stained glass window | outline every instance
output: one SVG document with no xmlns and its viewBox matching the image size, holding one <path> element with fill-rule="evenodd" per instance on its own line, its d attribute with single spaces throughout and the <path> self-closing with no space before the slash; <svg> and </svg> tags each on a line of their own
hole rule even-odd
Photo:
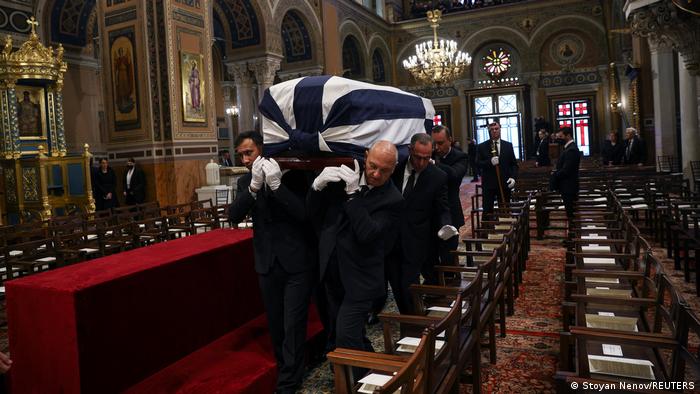
<svg viewBox="0 0 700 394">
<path fill-rule="evenodd" d="M 373 82 L 384 82 L 386 81 L 384 65 L 384 62 L 379 50 L 375 49 L 372 59 L 373 65 Z"/>
<path fill-rule="evenodd" d="M 486 55 L 482 59 L 483 69 L 486 74 L 493 78 L 497 78 L 506 73 L 512 67 L 511 55 L 508 51 L 502 48 L 492 49 L 488 50 Z"/>
<path fill-rule="evenodd" d="M 442 125 L 442 115 L 440 114 L 436 114 L 434 117 L 433 122 L 433 126 L 437 126 Z"/>
<path fill-rule="evenodd" d="M 565 127 L 572 127 L 574 134 L 574 139 L 579 148 L 585 156 L 590 155 L 590 139 L 592 120 L 591 115 L 591 105 L 590 100 L 584 99 L 573 100 L 559 101 L 555 103 L 556 107 L 556 117 L 558 128 Z"/>
<path fill-rule="evenodd" d="M 510 112 L 517 112 L 517 100 L 515 94 L 509 94 L 507 95 L 499 95 L 498 97 L 499 113 Z"/>
<path fill-rule="evenodd" d="M 489 114 L 493 113 L 493 102 L 491 96 L 487 96 L 483 97 L 478 97 L 474 99 L 474 105 L 476 114 L 479 115 Z"/>
</svg>

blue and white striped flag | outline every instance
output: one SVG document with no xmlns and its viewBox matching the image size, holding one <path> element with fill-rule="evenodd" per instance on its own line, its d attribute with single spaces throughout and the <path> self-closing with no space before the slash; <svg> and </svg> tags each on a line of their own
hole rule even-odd
<svg viewBox="0 0 700 394">
<path fill-rule="evenodd" d="M 266 156 L 273 156 L 289 150 L 306 152 L 312 154 L 316 152 L 332 152 L 362 159 L 366 149 L 378 140 L 389 140 L 399 147 L 406 147 L 414 134 L 427 131 L 431 128 L 435 111 L 431 101 L 393 87 L 375 85 L 334 76 L 315 76 L 295 79 L 275 85 L 266 90 L 259 106 L 262 117 L 262 128 L 264 139 L 264 151 Z"/>
</svg>

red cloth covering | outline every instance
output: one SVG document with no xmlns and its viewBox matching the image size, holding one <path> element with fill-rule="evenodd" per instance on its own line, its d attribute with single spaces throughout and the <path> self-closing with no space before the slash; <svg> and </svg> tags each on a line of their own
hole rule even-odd
<svg viewBox="0 0 700 394">
<path fill-rule="evenodd" d="M 10 349 L 13 365 L 10 375 L 12 393 L 109 393 L 122 391 L 207 344 L 243 325 L 264 312 L 253 264 L 252 232 L 248 230 L 217 230 L 202 234 L 138 249 L 11 281 L 6 283 Z M 261 357 L 251 342 L 249 359 Z M 248 362 L 241 359 L 240 367 Z M 239 340 L 246 340 L 240 332 Z"/>
</svg>

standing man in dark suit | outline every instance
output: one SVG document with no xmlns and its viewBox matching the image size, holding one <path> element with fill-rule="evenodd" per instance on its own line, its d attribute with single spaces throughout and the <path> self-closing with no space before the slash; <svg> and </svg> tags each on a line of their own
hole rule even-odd
<svg viewBox="0 0 700 394">
<path fill-rule="evenodd" d="M 458 149 L 451 146 L 452 142 L 452 135 L 450 130 L 445 126 L 437 126 L 433 128 L 431 135 L 434 145 L 434 149 L 433 158 L 437 167 L 447 174 L 448 180 L 448 189 L 447 194 L 452 226 L 458 230 L 465 224 L 463 208 L 462 209 L 459 193 L 463 177 L 465 176 L 468 164 L 468 159 L 467 154 Z M 449 252 L 457 249 L 459 241 L 458 235 L 443 241 L 439 240 L 439 249 L 440 263 L 443 265 L 451 265 L 454 259 Z"/>
<path fill-rule="evenodd" d="M 374 300 L 385 295 L 384 261 L 403 199 L 391 182 L 390 177 L 396 165 L 398 154 L 394 145 L 388 141 L 377 141 L 366 154 L 365 169 L 363 176 L 356 161 L 354 170 L 347 167 L 326 167 L 315 179 L 307 197 L 307 211 L 318 233 L 320 274 L 327 292 L 331 327 L 330 348 L 339 347 L 372 351 L 371 346 L 365 335 L 365 324 Z"/>
<path fill-rule="evenodd" d="M 538 133 L 539 141 L 538 147 L 536 153 L 536 163 L 535 163 L 537 167 L 550 166 L 551 162 L 549 155 L 549 138 L 547 133 L 545 129 L 540 129 Z"/>
<path fill-rule="evenodd" d="M 477 152 L 477 162 L 482 174 L 482 180 L 483 200 L 482 205 L 484 215 L 493 213 L 494 199 L 499 199 L 499 187 L 496 166 L 500 166 L 500 172 L 504 198 L 507 203 L 510 199 L 511 191 L 515 186 L 516 180 L 518 173 L 518 165 L 515 156 L 512 144 L 507 141 L 501 140 L 501 127 L 499 122 L 494 122 L 488 125 L 490 140 L 485 141 L 478 145 Z M 495 146 L 495 156 L 492 152 Z"/>
<path fill-rule="evenodd" d="M 623 158 L 623 164 L 635 164 L 641 166 L 645 163 L 646 149 L 642 141 L 636 135 L 637 132 L 635 128 L 630 127 L 625 130 L 625 142 Z"/>
<path fill-rule="evenodd" d="M 602 159 L 604 165 L 619 165 L 622 161 L 624 150 L 623 144 L 619 143 L 618 139 L 618 135 L 616 130 L 611 130 L 609 134 L 609 139 L 605 140 L 602 151 Z"/>
<path fill-rule="evenodd" d="M 146 183 L 145 174 L 141 168 L 136 165 L 134 158 L 129 158 L 127 162 L 127 170 L 124 179 L 124 193 L 126 205 L 142 204 L 145 199 L 145 191 Z"/>
<path fill-rule="evenodd" d="M 219 160 L 219 164 L 224 167 L 230 167 L 234 166 L 233 160 L 232 160 L 230 156 L 230 152 L 227 150 L 221 150 L 221 155 Z"/>
<path fill-rule="evenodd" d="M 430 162 L 433 150 L 431 137 L 423 132 L 413 136 L 410 143 L 408 159 L 397 166 L 392 177 L 394 183 L 403 194 L 404 200 L 399 221 L 398 238 L 388 259 L 387 273 L 400 313 L 413 313 L 413 302 L 408 290 L 410 285 L 418 283 L 421 272 L 428 284 L 437 284 L 437 279 L 433 268 L 438 258 L 436 233 L 440 239 L 445 240 L 459 235 L 456 228 L 452 226 L 447 198 L 447 175 Z"/>
<path fill-rule="evenodd" d="M 470 182 L 479 182 L 479 169 L 477 165 L 477 145 L 475 139 L 470 139 L 468 142 L 467 152 L 470 169 L 472 174 L 473 178 Z"/>
<path fill-rule="evenodd" d="M 241 157 L 243 164 L 252 171 L 238 179 L 236 197 L 229 210 L 229 218 L 232 223 L 240 223 L 250 211 L 253 219 L 255 268 L 257 272 L 278 368 L 277 393 L 293 393 L 301 386 L 304 370 L 304 347 L 306 340 L 307 312 L 314 281 L 314 258 L 307 232 L 301 230 L 305 227 L 305 196 L 308 186 L 304 172 L 290 171 L 283 176 L 279 166 L 274 159 L 263 159 L 261 155 L 263 142 L 262 136 L 254 130 L 240 133 L 235 142 L 236 151 Z"/>
<path fill-rule="evenodd" d="M 552 173 L 552 184 L 556 189 L 560 191 L 570 225 L 574 215 L 574 203 L 578 200 L 579 184 L 579 167 L 581 155 L 573 138 L 573 130 L 569 127 L 562 127 L 557 134 L 557 139 L 564 142 L 564 149 L 560 157 L 557 162 L 556 169 Z"/>
</svg>

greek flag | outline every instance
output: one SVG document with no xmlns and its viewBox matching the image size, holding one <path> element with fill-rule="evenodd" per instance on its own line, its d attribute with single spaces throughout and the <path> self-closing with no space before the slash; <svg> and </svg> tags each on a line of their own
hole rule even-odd
<svg viewBox="0 0 700 394">
<path fill-rule="evenodd" d="M 266 90 L 259 107 L 261 113 L 265 156 L 275 156 L 287 151 L 300 151 L 311 154 L 319 152 L 332 152 L 363 160 L 365 150 L 378 140 L 389 140 L 400 148 L 405 148 L 414 134 L 428 131 L 433 125 L 434 110 L 431 101 L 393 87 L 375 85 L 334 76 L 315 76 L 295 79 L 275 85 Z"/>
</svg>

